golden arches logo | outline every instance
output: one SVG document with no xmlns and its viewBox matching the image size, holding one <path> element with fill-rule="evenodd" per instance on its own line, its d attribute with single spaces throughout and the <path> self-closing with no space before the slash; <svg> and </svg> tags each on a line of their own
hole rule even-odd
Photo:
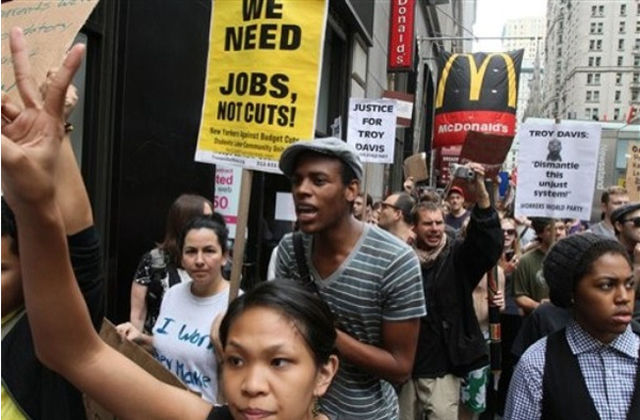
<svg viewBox="0 0 640 420">
<path fill-rule="evenodd" d="M 444 95 L 446 83 L 455 60 L 460 56 L 468 58 L 470 72 L 470 86 L 469 101 L 475 101 L 479 100 L 483 80 L 488 66 L 491 59 L 496 56 L 502 57 L 506 66 L 508 78 L 508 106 L 516 109 L 516 101 L 517 93 L 515 67 L 511 56 L 506 53 L 490 53 L 484 59 L 478 70 L 472 54 L 452 54 L 447 61 L 443 69 L 438 85 L 436 99 L 436 108 L 442 107 L 444 100 Z"/>
</svg>

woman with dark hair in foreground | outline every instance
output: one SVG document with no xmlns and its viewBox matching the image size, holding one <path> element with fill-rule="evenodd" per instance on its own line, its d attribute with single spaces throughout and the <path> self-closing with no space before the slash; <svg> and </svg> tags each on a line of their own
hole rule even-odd
<svg viewBox="0 0 640 420">
<path fill-rule="evenodd" d="M 274 282 L 262 285 L 233 302 L 220 328 L 224 352 L 222 374 L 223 390 L 228 402 L 228 408 L 215 408 L 194 394 L 160 382 L 102 341 L 94 330 L 71 268 L 63 223 L 54 192 L 55 165 L 64 131 L 62 115 L 65 93 L 81 61 L 85 46 L 77 45 L 72 48 L 55 76 L 45 101 L 41 103 L 30 69 L 27 46 L 21 30 L 15 28 L 10 31 L 10 44 L 18 89 L 25 107 L 20 113 L 9 118 L 2 113 L 2 187 L 6 200 L 16 212 L 25 302 L 38 356 L 44 364 L 63 375 L 73 384 L 120 418 L 145 419 L 194 419 L 221 418 L 250 419 L 264 418 L 288 420 L 327 419 L 325 415 L 314 413 L 315 400 L 326 392 L 337 369 L 337 357 L 331 353 L 336 338 L 329 308 L 316 297 L 295 284 Z"/>
</svg>

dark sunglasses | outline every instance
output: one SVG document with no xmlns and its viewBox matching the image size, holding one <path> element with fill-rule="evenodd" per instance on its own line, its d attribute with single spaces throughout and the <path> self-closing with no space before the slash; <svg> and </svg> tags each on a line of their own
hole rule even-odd
<svg viewBox="0 0 640 420">
<path fill-rule="evenodd" d="M 511 236 L 516 234 L 516 230 L 514 229 L 503 229 L 503 233 Z"/>
<path fill-rule="evenodd" d="M 638 217 L 636 217 L 624 220 L 623 223 L 630 222 L 632 222 L 635 228 L 636 227 L 640 227 L 640 216 Z"/>
<path fill-rule="evenodd" d="M 381 205 L 383 208 L 387 207 L 396 210 L 400 210 L 397 206 L 384 202 L 382 202 Z"/>
</svg>

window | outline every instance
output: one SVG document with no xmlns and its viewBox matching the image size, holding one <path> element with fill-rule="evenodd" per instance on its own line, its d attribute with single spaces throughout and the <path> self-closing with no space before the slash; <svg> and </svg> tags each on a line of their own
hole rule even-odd
<svg viewBox="0 0 640 420">
<path fill-rule="evenodd" d="M 590 25 L 590 32 L 591 34 L 595 34 L 596 32 L 596 24 L 595 22 L 591 22 Z"/>
<path fill-rule="evenodd" d="M 590 40 L 589 43 L 589 50 L 591 51 L 595 50 L 595 40 Z"/>
<path fill-rule="evenodd" d="M 620 102 L 621 96 L 621 92 L 620 90 L 616 90 L 614 93 L 614 101 L 619 102 Z"/>
<path fill-rule="evenodd" d="M 640 66 L 640 56 L 634 56 L 634 58 L 633 65 L 636 66 Z"/>
<path fill-rule="evenodd" d="M 618 42 L 618 50 L 623 50 L 624 48 L 624 39 L 619 39 Z"/>
<path fill-rule="evenodd" d="M 593 74 L 589 73 L 587 75 L 587 84 L 592 84 L 593 82 Z"/>
<path fill-rule="evenodd" d="M 599 34 L 602 34 L 603 30 L 603 24 L 602 22 L 598 22 L 597 25 L 597 31 L 595 31 Z"/>
<path fill-rule="evenodd" d="M 595 60 L 595 66 L 598 67 L 601 65 L 601 57 L 596 57 Z"/>
<path fill-rule="evenodd" d="M 634 45 L 634 49 L 639 50 L 640 48 L 640 39 L 636 38 L 635 41 Z"/>
<path fill-rule="evenodd" d="M 597 72 L 594 76 L 594 84 L 599 85 L 600 83 L 600 76 L 602 76 L 598 73 Z"/>
<path fill-rule="evenodd" d="M 615 81 L 616 85 L 617 85 L 621 84 L 622 80 L 622 73 L 616 73 L 615 76 Z"/>
<path fill-rule="evenodd" d="M 588 90 L 586 92 L 586 101 L 589 102 L 592 100 L 592 91 Z"/>
<path fill-rule="evenodd" d="M 599 91 L 595 90 L 594 92 L 593 90 L 593 99 L 594 101 L 598 101 L 600 100 Z"/>
<path fill-rule="evenodd" d="M 620 22 L 619 23 L 619 33 L 624 33 L 625 31 L 625 23 L 626 22 L 622 21 Z"/>
<path fill-rule="evenodd" d="M 598 6 L 594 5 L 592 6 L 591 7 L 591 16 L 596 16 L 597 11 L 597 7 Z"/>
<path fill-rule="evenodd" d="M 636 22 L 636 33 L 639 33 L 640 31 L 640 21 Z"/>
<path fill-rule="evenodd" d="M 620 108 L 614 108 L 614 112 L 613 117 L 614 120 L 618 120 L 620 117 Z"/>
<path fill-rule="evenodd" d="M 626 16 L 626 4 L 621 4 L 620 7 L 620 16 Z"/>
<path fill-rule="evenodd" d="M 604 14 L 604 5 L 600 5 L 598 8 L 598 12 L 600 16 L 603 16 Z"/>
<path fill-rule="evenodd" d="M 602 40 L 597 40 L 596 43 L 596 50 L 602 50 Z"/>
<path fill-rule="evenodd" d="M 633 73 L 633 77 L 632 81 L 636 83 L 639 82 L 640 82 L 640 73 L 636 72 Z"/>
<path fill-rule="evenodd" d="M 585 108 L 585 119 L 590 119 L 592 114 L 591 113 L 591 108 Z"/>
<path fill-rule="evenodd" d="M 636 90 L 632 90 L 632 94 L 631 97 L 632 101 L 637 101 L 639 97 L 640 90 L 634 89 Z"/>
<path fill-rule="evenodd" d="M 588 60 L 588 65 L 589 67 L 593 67 L 594 63 L 594 57 L 589 57 Z"/>
<path fill-rule="evenodd" d="M 592 119 L 594 120 L 598 120 L 598 115 L 599 111 L 598 108 L 593 108 L 592 111 Z"/>
<path fill-rule="evenodd" d="M 618 56 L 617 59 L 617 66 L 622 66 L 623 64 L 623 56 Z"/>
</svg>

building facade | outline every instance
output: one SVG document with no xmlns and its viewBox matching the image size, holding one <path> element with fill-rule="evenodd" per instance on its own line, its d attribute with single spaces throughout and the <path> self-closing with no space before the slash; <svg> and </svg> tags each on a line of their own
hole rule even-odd
<svg viewBox="0 0 640 420">
<path fill-rule="evenodd" d="M 611 0 L 591 1 L 559 0 L 548 2 L 543 112 L 546 117 L 611 121 L 626 121 L 631 109 L 640 105 L 640 3 L 634 0 Z"/>
<path fill-rule="evenodd" d="M 543 74 L 544 52 L 545 17 L 526 17 L 524 18 L 506 20 L 502 33 L 503 39 L 502 43 L 503 51 L 509 51 L 519 49 L 524 49 L 524 53 L 519 80 L 516 119 L 518 125 L 523 122 L 526 116 L 538 116 L 532 113 L 536 102 L 541 101 L 541 90 L 536 89 Z M 516 166 L 516 158 L 519 147 L 517 135 L 503 166 L 504 170 L 509 172 Z"/>
</svg>

